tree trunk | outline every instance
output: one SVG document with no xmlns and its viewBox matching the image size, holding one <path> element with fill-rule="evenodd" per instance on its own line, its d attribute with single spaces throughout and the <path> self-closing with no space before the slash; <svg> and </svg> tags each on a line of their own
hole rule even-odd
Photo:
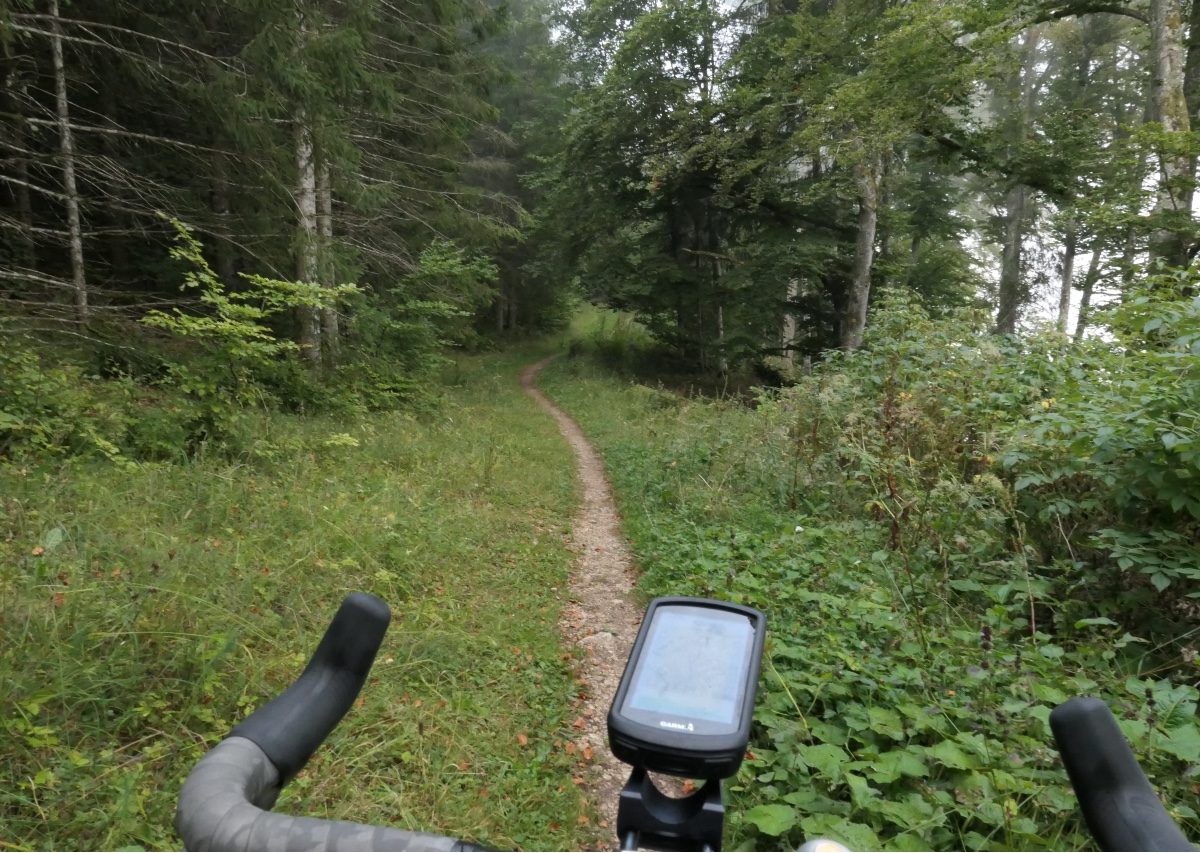
<svg viewBox="0 0 1200 853">
<path fill-rule="evenodd" d="M 721 237 L 713 208 L 710 203 L 705 210 L 707 238 L 707 248 L 714 300 L 716 304 L 715 313 L 715 333 L 718 373 L 724 375 L 728 373 L 729 367 L 725 341 L 724 295 L 722 289 L 723 268 L 720 254 L 722 246 Z"/>
<path fill-rule="evenodd" d="M 505 330 L 505 325 L 507 317 L 506 295 L 504 283 L 501 281 L 497 289 L 495 299 L 495 311 L 496 331 L 498 335 L 502 335 Z"/>
<path fill-rule="evenodd" d="M 317 226 L 320 252 L 321 284 L 325 287 L 331 288 L 336 285 L 336 272 L 333 256 L 333 228 L 332 195 L 330 168 L 327 160 L 321 156 L 317 170 Z M 337 366 L 340 355 L 340 325 L 337 307 L 333 304 L 321 309 L 321 335 L 325 367 L 331 369 Z"/>
<path fill-rule="evenodd" d="M 1190 12 L 1184 69 L 1184 95 L 1192 127 L 1197 125 L 1197 119 L 1200 115 L 1200 3 L 1192 1 Z"/>
<path fill-rule="evenodd" d="M 1017 184 L 1011 188 L 1006 196 L 1005 209 L 1005 233 L 1000 274 L 996 334 L 1009 335 L 1014 334 L 1020 305 L 1023 300 L 1023 292 L 1021 270 L 1028 189 L 1022 184 Z"/>
<path fill-rule="evenodd" d="M 1184 68 L 1184 96 L 1188 111 L 1190 127 L 1200 127 L 1200 2 L 1193 1 L 1191 5 L 1186 54 Z M 1191 210 L 1194 195 L 1197 170 L 1200 165 L 1200 159 L 1193 153 L 1189 158 L 1188 174 L 1191 179 L 1186 189 L 1186 209 Z"/>
<path fill-rule="evenodd" d="M 310 283 L 319 282 L 316 188 L 313 140 L 305 109 L 301 107 L 294 114 L 295 159 L 297 171 L 296 198 L 298 219 L 296 275 L 299 281 Z M 301 306 L 298 311 L 300 349 L 303 360 L 312 367 L 319 367 L 321 362 L 321 331 L 318 308 L 311 306 Z"/>
<path fill-rule="evenodd" d="M 840 346 L 849 352 L 861 346 L 864 334 L 871 283 L 871 274 L 874 257 L 874 248 L 878 219 L 878 206 L 882 167 L 881 157 L 872 154 L 867 160 L 855 167 L 855 174 L 860 196 L 856 243 L 849 291 L 842 323 Z"/>
<path fill-rule="evenodd" d="M 1057 321 L 1057 329 L 1065 335 L 1068 327 L 1073 283 L 1073 278 L 1078 238 L 1077 225 L 1073 219 L 1068 223 L 1065 235 Z"/>
<path fill-rule="evenodd" d="M 911 238 L 909 254 L 909 265 L 906 276 L 906 285 L 911 288 L 915 286 L 917 271 L 917 266 L 919 261 L 923 239 L 922 235 L 919 231 L 915 231 Z"/>
<path fill-rule="evenodd" d="M 1095 284 L 1098 280 L 1102 253 L 1103 240 L 1098 238 L 1093 245 L 1092 254 L 1088 269 L 1085 275 L 1079 309 L 1074 334 L 1074 339 L 1077 343 L 1082 340 L 1088 324 L 1088 317 Z"/>
<path fill-rule="evenodd" d="M 794 367 L 796 354 L 795 345 L 797 330 L 797 320 L 793 305 L 799 294 L 800 280 L 794 277 L 788 280 L 787 288 L 786 303 L 784 307 L 781 348 L 783 357 L 789 365 Z"/>
<path fill-rule="evenodd" d="M 1152 116 L 1167 133 L 1183 135 L 1189 132 L 1190 125 L 1184 87 L 1184 26 L 1181 0 L 1152 0 L 1150 10 L 1152 79 L 1151 84 Z M 1187 154 L 1168 151 L 1162 155 L 1154 212 L 1155 226 L 1149 241 L 1151 263 L 1159 262 L 1178 267 L 1187 265 L 1189 247 L 1186 233 L 1190 224 L 1191 170 L 1193 164 Z"/>
<path fill-rule="evenodd" d="M 888 177 L 891 171 L 892 159 L 889 155 L 881 160 L 880 187 L 877 202 L 877 209 L 885 212 L 884 220 L 877 225 L 877 232 L 876 241 L 878 248 L 873 261 L 873 277 L 875 281 L 885 287 L 889 285 L 884 272 L 891 257 L 892 228 L 887 220 L 886 212 L 890 210 L 892 202 L 889 196 L 889 182 Z"/>
<path fill-rule="evenodd" d="M 1005 202 L 1005 234 L 1001 261 L 996 326 L 996 334 L 1009 335 L 1014 334 L 1020 307 L 1026 296 L 1022 278 L 1023 245 L 1029 212 L 1030 190 L 1022 183 L 1017 183 L 1007 191 Z M 1025 33 L 1020 65 L 1009 79 L 1009 94 L 1007 132 L 1010 158 L 1016 157 L 1026 134 L 1033 107 L 1038 47 L 1040 40 L 1040 31 L 1034 26 Z"/>
<path fill-rule="evenodd" d="M 717 358 L 717 366 L 719 374 L 724 375 L 729 372 L 729 364 L 725 346 L 725 336 L 724 305 L 718 301 L 716 310 Z"/>
<path fill-rule="evenodd" d="M 71 129 L 69 103 L 67 95 L 65 69 L 58 0 L 49 0 L 52 56 L 56 95 L 56 112 L 59 134 L 59 144 L 62 163 L 64 192 L 66 205 L 70 258 L 76 322 L 83 326 L 88 321 L 90 310 L 85 272 L 79 198 L 76 185 L 75 168 L 75 153 Z"/>
</svg>

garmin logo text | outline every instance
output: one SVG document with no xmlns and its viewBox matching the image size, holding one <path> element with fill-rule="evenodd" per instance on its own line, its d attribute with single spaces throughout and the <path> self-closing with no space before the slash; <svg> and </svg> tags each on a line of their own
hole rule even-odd
<svg viewBox="0 0 1200 853">
<path fill-rule="evenodd" d="M 669 721 L 660 720 L 659 725 L 661 727 L 683 731 L 694 732 L 694 724 L 690 722 L 686 724 Z"/>
</svg>

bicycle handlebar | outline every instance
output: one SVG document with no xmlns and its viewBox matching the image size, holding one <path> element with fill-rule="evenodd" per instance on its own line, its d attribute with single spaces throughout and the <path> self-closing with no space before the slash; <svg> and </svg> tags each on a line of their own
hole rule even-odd
<svg viewBox="0 0 1200 853">
<path fill-rule="evenodd" d="M 483 849 L 452 838 L 385 827 L 276 814 L 269 811 L 283 786 L 294 777 L 350 708 L 365 681 L 390 620 L 390 610 L 380 598 L 363 593 L 351 593 L 342 604 L 302 674 L 287 690 L 242 722 L 194 767 L 180 794 L 174 825 L 188 850 L 269 850 L 470 851 Z"/>
<path fill-rule="evenodd" d="M 1103 850 L 1174 851 L 1194 849 L 1164 807 L 1144 774 L 1109 709 L 1102 701 L 1089 697 L 1076 697 L 1055 708 L 1050 715 L 1050 724 L 1071 783 L 1091 833 Z"/>
<path fill-rule="evenodd" d="M 281 773 L 281 785 L 286 785 L 304 765 L 350 708 L 365 682 L 390 621 L 390 610 L 382 599 L 356 591 L 345 598 L 309 662 L 297 680 L 275 699 L 253 713 L 232 730 L 230 737 L 243 737 L 257 744 Z"/>
<path fill-rule="evenodd" d="M 475 851 L 484 849 L 457 839 L 378 826 L 284 815 L 269 812 L 282 788 L 296 775 L 353 704 L 367 677 L 390 620 L 390 610 L 381 599 L 358 591 L 346 597 L 302 674 L 284 692 L 243 721 L 193 768 L 180 794 L 174 825 L 188 850 L 260 850 Z M 1104 850 L 1172 851 L 1193 849 L 1156 796 L 1107 706 L 1095 698 L 1072 698 L 1050 714 L 1050 725 L 1091 834 Z"/>
</svg>

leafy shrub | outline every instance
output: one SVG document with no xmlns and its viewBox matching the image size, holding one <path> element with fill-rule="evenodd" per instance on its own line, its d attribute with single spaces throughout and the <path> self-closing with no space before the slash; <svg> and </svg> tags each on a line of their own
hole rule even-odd
<svg viewBox="0 0 1200 853">
<path fill-rule="evenodd" d="M 793 846 L 806 836 L 828 835 L 862 849 L 1060 849 L 1088 844 L 1046 723 L 1050 709 L 1073 694 L 1094 694 L 1107 701 L 1172 811 L 1193 835 L 1200 829 L 1190 784 L 1200 768 L 1200 730 L 1196 726 L 1195 652 L 1187 640 L 1195 617 L 1197 535 L 1188 486 L 1193 414 L 1198 411 L 1192 298 L 1160 281 L 1112 316 L 1113 338 L 1075 346 L 1053 331 L 1018 340 L 991 338 L 981 317 L 968 311 L 935 321 L 905 294 L 889 294 L 875 315 L 864 350 L 832 356 L 789 389 L 761 394 L 754 408 L 691 399 L 664 406 L 658 395 L 594 379 L 579 363 L 552 367 L 546 385 L 599 441 L 609 466 L 649 594 L 711 594 L 764 607 L 771 631 L 752 755 L 737 783 L 734 825 L 742 843 L 773 849 Z"/>
<path fill-rule="evenodd" d="M 80 366 L 67 364 L 47 368 L 34 350 L 10 336 L 5 347 L 0 350 L 0 456 L 7 456 L 24 449 L 53 454 L 97 454 L 113 458 L 119 457 L 120 450 L 117 443 L 129 420 L 123 406 L 131 391 L 127 383 L 110 383 L 108 398 L 100 397 L 89 387 Z"/>
</svg>

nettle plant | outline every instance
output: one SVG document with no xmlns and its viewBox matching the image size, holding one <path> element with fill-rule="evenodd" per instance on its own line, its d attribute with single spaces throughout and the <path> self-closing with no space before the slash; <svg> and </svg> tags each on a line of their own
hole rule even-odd
<svg viewBox="0 0 1200 853">
<path fill-rule="evenodd" d="M 1194 564 L 1169 553 L 1195 542 L 1191 519 L 1164 494 L 1125 500 L 1115 490 L 1146 493 L 1151 483 L 1115 466 L 1155 466 L 1166 430 L 1155 387 L 1168 381 L 1182 400 L 1186 360 L 1176 359 L 1189 313 L 1171 299 L 1153 309 L 1155 317 L 1177 312 L 1166 345 L 1135 351 L 1120 341 L 1076 347 L 1053 331 L 1015 340 L 992 338 L 976 314 L 933 320 L 908 296 L 893 293 L 878 310 L 866 349 L 827 360 L 792 388 L 764 396 L 753 413 L 695 404 L 659 416 L 647 405 L 640 416 L 659 451 L 634 453 L 625 437 L 611 451 L 618 485 L 639 496 L 629 527 L 648 572 L 646 591 L 720 595 L 765 608 L 773 620 L 756 740 L 738 791 L 739 833 L 763 847 L 792 846 L 805 836 L 828 835 L 864 849 L 1056 849 L 1089 844 L 1046 723 L 1051 708 L 1073 695 L 1094 694 L 1108 702 L 1176 817 L 1195 833 L 1193 780 L 1200 767 L 1193 664 L 1169 609 L 1138 606 L 1137 589 L 1158 603 L 1162 592 L 1136 566 L 1170 574 L 1169 593 Z M 1100 454 L 1097 437 L 1143 449 L 1147 458 Z M 1181 439 L 1191 405 L 1188 415 L 1170 420 Z"/>
<path fill-rule="evenodd" d="M 1111 340 L 1094 340 L 1071 352 L 1059 385 L 1010 444 L 1004 462 L 1017 476 L 1018 506 L 1043 545 L 1045 556 L 1058 562 L 1075 595 L 1098 610 L 1179 653 L 1178 663 L 1189 668 L 1195 657 L 1194 647 L 1185 642 L 1200 606 L 1200 414 L 1200 299 L 1194 296 L 1195 276 L 1184 272 L 1157 273 L 1106 314 Z"/>
</svg>

